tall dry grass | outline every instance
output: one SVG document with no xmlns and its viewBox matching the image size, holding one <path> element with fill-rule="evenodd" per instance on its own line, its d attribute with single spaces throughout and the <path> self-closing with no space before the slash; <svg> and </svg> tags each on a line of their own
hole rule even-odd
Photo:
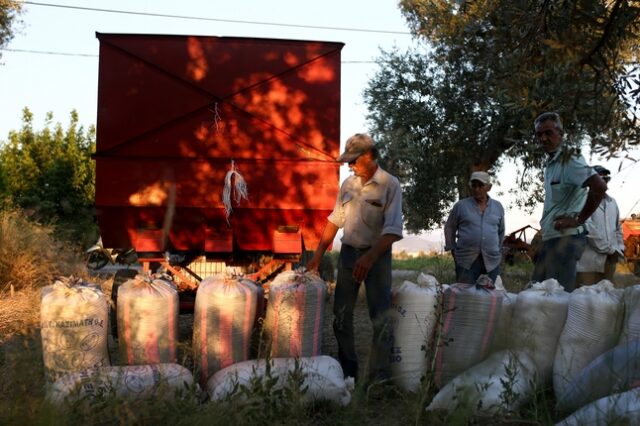
<svg viewBox="0 0 640 426">
<path fill-rule="evenodd" d="M 53 228 L 30 221 L 21 210 L 2 210 L 0 214 L 0 296 L 8 292 L 28 288 L 39 288 L 52 283 L 56 276 L 73 274 L 82 275 L 84 270 L 80 253 L 68 244 L 61 243 L 53 237 Z"/>
</svg>

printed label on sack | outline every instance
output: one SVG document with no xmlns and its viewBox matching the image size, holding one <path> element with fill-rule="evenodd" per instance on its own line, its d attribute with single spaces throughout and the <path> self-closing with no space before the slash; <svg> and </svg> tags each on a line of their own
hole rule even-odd
<svg viewBox="0 0 640 426">
<path fill-rule="evenodd" d="M 54 321 L 42 321 L 40 325 L 42 329 L 51 328 L 70 328 L 92 326 L 98 326 L 104 329 L 104 319 L 96 318 L 87 318 L 85 319 L 74 320 Z"/>
<path fill-rule="evenodd" d="M 390 352 L 390 362 L 393 363 L 398 363 L 402 361 L 402 351 L 400 346 L 392 346 Z"/>
<path fill-rule="evenodd" d="M 406 308 L 405 308 L 400 305 L 396 304 L 392 304 L 392 309 L 397 312 L 403 317 L 405 317 L 407 313 L 407 312 Z"/>
</svg>

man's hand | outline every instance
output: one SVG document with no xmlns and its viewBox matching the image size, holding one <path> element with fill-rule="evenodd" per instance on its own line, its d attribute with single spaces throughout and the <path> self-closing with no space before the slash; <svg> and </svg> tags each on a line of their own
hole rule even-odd
<svg viewBox="0 0 640 426">
<path fill-rule="evenodd" d="M 554 221 L 554 228 L 559 231 L 570 228 L 575 228 L 581 225 L 577 218 L 570 216 L 558 216 Z"/>
<path fill-rule="evenodd" d="M 370 250 L 359 258 L 354 265 L 353 270 L 353 278 L 359 282 L 363 281 L 366 277 L 369 271 L 372 267 L 375 261 L 375 259 Z"/>
</svg>

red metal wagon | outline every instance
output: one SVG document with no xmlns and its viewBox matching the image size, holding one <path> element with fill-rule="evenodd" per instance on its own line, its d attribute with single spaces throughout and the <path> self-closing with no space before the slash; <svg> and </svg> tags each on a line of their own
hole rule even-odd
<svg viewBox="0 0 640 426">
<path fill-rule="evenodd" d="M 144 267 L 157 261 L 184 278 L 184 269 L 167 260 L 172 256 L 187 260 L 181 266 L 198 257 L 224 262 L 228 265 L 261 265 L 250 270 L 256 279 L 261 279 L 298 260 L 304 251 L 316 249 L 326 218 L 333 208 L 339 184 L 339 164 L 334 161 L 339 152 L 340 108 L 340 55 L 343 43 L 250 38 L 97 33 L 100 44 L 96 163 L 96 212 L 104 247 L 134 248 Z M 233 200 L 238 195 L 238 179 L 245 179 L 249 199 Z M 223 204 L 225 187 L 232 198 L 231 211 Z"/>
</svg>

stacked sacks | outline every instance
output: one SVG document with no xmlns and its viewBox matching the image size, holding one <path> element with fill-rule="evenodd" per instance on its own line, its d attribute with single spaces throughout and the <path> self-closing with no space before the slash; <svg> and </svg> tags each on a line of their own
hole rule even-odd
<svg viewBox="0 0 640 426">
<path fill-rule="evenodd" d="M 551 379 L 554 359 L 559 338 L 563 330 L 567 314 L 569 295 L 555 279 L 549 279 L 539 283 L 534 283 L 527 289 L 518 294 L 514 308 L 512 322 L 513 349 L 526 352 L 533 360 L 537 368 L 538 380 L 544 383 Z"/>
<path fill-rule="evenodd" d="M 618 339 L 623 313 L 622 295 L 623 290 L 614 288 L 611 282 L 604 280 L 594 285 L 581 287 L 572 292 L 569 299 L 567 319 L 559 340 L 553 367 L 553 382 L 555 394 L 562 395 L 567 385 L 595 358 L 615 346 Z"/>
<path fill-rule="evenodd" d="M 120 354 L 122 362 L 130 365 L 141 364 L 171 363 L 176 362 L 176 350 L 178 314 L 179 303 L 177 290 L 172 283 L 162 278 L 151 275 L 144 275 L 140 274 L 121 285 L 118 290 L 117 317 Z"/>
<path fill-rule="evenodd" d="M 475 415 L 494 415 L 515 412 L 534 394 L 534 382 L 536 371 L 534 362 L 525 352 L 504 350 L 492 354 L 484 361 L 479 364 L 475 365 L 456 377 L 440 390 L 426 409 L 427 411 L 442 410 L 453 412 L 459 409 L 468 410 Z"/>
<path fill-rule="evenodd" d="M 327 285 L 316 273 L 299 271 L 287 271 L 278 275 L 270 285 L 268 303 L 265 322 L 265 330 L 271 345 L 271 357 L 305 357 L 321 355 L 323 321 L 324 317 L 324 306 L 327 293 Z"/>
<path fill-rule="evenodd" d="M 481 362 L 489 353 L 496 327 L 496 322 L 500 315 L 502 305 L 503 291 L 494 291 L 491 279 L 485 280 L 479 279 L 476 285 L 460 284 L 451 285 L 444 293 L 444 313 L 441 319 L 442 323 L 442 332 L 438 339 L 435 370 L 435 376 L 436 384 L 440 387 L 445 385 L 456 376 L 470 367 Z"/>
<path fill-rule="evenodd" d="M 625 425 L 640 424 L 640 388 L 636 388 L 626 392 L 615 394 L 601 398 L 583 407 L 564 420 L 557 424 L 557 426 L 574 426 L 597 425 L 605 425 L 616 424 Z"/>
<path fill-rule="evenodd" d="M 234 396 L 246 401 L 247 392 L 241 392 L 241 387 L 251 392 L 251 383 L 258 381 L 264 381 L 277 380 L 271 390 L 275 392 L 291 385 L 290 380 L 296 381 L 296 377 L 302 378 L 301 389 L 306 389 L 303 395 L 303 401 L 308 402 L 327 400 L 345 406 L 350 402 L 351 398 L 350 392 L 344 379 L 344 375 L 339 363 L 334 358 L 327 356 L 313 356 L 315 357 L 292 358 L 276 358 L 269 360 L 251 360 L 234 364 L 215 373 L 209 380 L 207 384 L 207 391 L 212 401 L 221 401 Z"/>
<path fill-rule="evenodd" d="M 44 364 L 47 377 L 51 380 L 62 374 L 90 368 L 110 365 L 107 345 L 108 325 L 108 303 L 106 297 L 97 285 L 87 283 L 73 277 L 59 279 L 52 285 L 43 288 L 41 292 L 41 330 Z"/>
<path fill-rule="evenodd" d="M 226 277 L 222 275 L 218 275 L 203 280 L 199 285 L 196 296 L 194 313 L 193 345 L 195 364 L 199 367 L 200 375 L 200 380 L 202 384 L 217 371 L 232 364 L 249 359 L 249 353 L 252 333 L 258 308 L 263 297 L 263 290 L 253 281 L 239 277 Z"/>
<path fill-rule="evenodd" d="M 619 345 L 596 358 L 582 370 L 570 384 L 565 387 L 565 391 L 557 397 L 557 411 L 563 414 L 568 414 L 600 398 L 610 395 L 627 391 L 640 385 L 640 340 L 634 340 Z"/>
<path fill-rule="evenodd" d="M 394 340 L 391 352 L 391 373 L 394 380 L 403 390 L 414 392 L 420 387 L 420 380 L 427 370 L 428 360 L 426 354 L 433 335 L 436 319 L 437 307 L 442 290 L 442 285 L 438 291 L 439 284 L 435 278 L 429 275 L 422 274 L 417 278 L 418 285 L 406 280 L 402 285 L 392 290 L 392 309 L 391 314 Z"/>
<path fill-rule="evenodd" d="M 153 365 L 117 366 L 91 369 L 80 372 L 63 375 L 48 389 L 47 398 L 51 403 L 58 406 L 64 403 L 75 403 L 86 399 L 90 400 L 114 396 L 130 401 L 159 400 L 171 400 L 187 393 L 189 388 L 193 388 L 193 377 L 190 371 L 178 364 L 155 364 Z"/>
<path fill-rule="evenodd" d="M 619 343 L 624 343 L 628 341 L 640 339 L 640 285 L 635 285 L 625 289 L 623 298 L 625 315 L 623 323 L 622 332 L 620 338 Z"/>
</svg>

